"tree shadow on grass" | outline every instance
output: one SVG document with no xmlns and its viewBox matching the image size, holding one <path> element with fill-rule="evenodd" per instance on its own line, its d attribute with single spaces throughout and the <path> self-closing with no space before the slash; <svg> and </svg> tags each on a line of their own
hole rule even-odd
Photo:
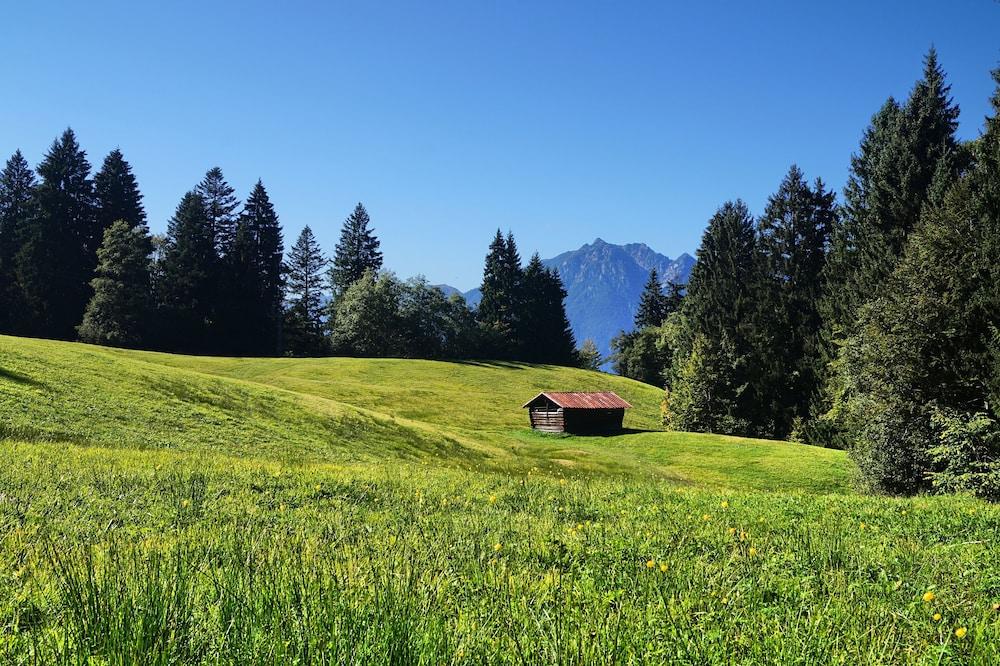
<svg viewBox="0 0 1000 666">
<path fill-rule="evenodd" d="M 0 366 L 0 380 L 8 380 L 19 384 L 32 386 L 38 388 L 45 388 L 45 384 L 31 377 Z"/>
</svg>

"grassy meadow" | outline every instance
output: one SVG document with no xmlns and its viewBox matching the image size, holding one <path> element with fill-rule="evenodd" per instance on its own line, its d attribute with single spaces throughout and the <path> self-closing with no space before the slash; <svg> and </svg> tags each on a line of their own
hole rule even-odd
<svg viewBox="0 0 1000 666">
<path fill-rule="evenodd" d="M 1000 508 L 964 497 L 883 498 L 855 492 L 852 465 L 843 453 L 787 443 L 658 431 L 660 391 L 630 380 L 577 370 L 516 364 L 346 359 L 232 359 L 184 357 L 0 336 L 0 664 L 282 664 L 293 663 L 536 664 L 995 664 L 1000 657 Z M 543 389 L 615 390 L 635 406 L 626 417 L 627 433 L 610 437 L 547 436 L 530 432 L 521 403 Z"/>
</svg>

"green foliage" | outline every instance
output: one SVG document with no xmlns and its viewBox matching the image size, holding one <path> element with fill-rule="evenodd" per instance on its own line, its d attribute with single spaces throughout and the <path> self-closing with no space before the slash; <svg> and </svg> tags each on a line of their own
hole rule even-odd
<svg viewBox="0 0 1000 666">
<path fill-rule="evenodd" d="M 235 191 L 225 179 L 222 170 L 218 167 L 212 167 L 194 190 L 202 197 L 209 223 L 209 231 L 216 254 L 221 257 L 226 255 L 234 242 L 239 218 L 238 211 L 240 204 L 239 199 L 235 195 Z"/>
<path fill-rule="evenodd" d="M 253 252 L 253 258 L 244 259 L 245 270 L 255 271 L 255 277 L 247 283 L 238 279 L 231 284 L 234 290 L 249 293 L 250 299 L 243 311 L 234 313 L 237 317 L 249 319 L 250 325 L 243 324 L 244 331 L 237 336 L 245 340 L 249 353 L 261 355 L 276 355 L 280 352 L 283 296 L 282 260 L 284 250 L 282 233 L 277 214 L 262 183 L 259 179 L 246 201 L 237 226 L 244 229 L 248 237 L 243 251 Z"/>
<path fill-rule="evenodd" d="M 354 210 L 344 222 L 329 273 L 332 294 L 339 297 L 353 284 L 361 279 L 366 272 L 378 273 L 382 266 L 383 257 L 379 249 L 380 243 L 373 230 L 369 229 L 370 217 L 362 204 L 358 203 Z"/>
<path fill-rule="evenodd" d="M 995 491 L 990 471 L 998 461 L 993 432 L 996 415 L 998 377 L 996 333 L 1000 302 L 1000 188 L 1000 92 L 994 113 L 977 145 L 975 165 L 948 192 L 941 205 L 929 204 L 917 230 L 910 236 L 901 260 L 878 296 L 861 309 L 858 332 L 844 344 L 840 401 L 845 419 L 857 443 L 853 453 L 871 486 L 892 492 L 908 493 L 960 485 L 990 497 Z M 984 485 L 975 488 L 973 478 Z M 1000 89 L 1000 72 L 995 74 Z"/>
<path fill-rule="evenodd" d="M 27 227 L 34 217 L 34 203 L 32 194 L 35 184 L 34 174 L 20 151 L 16 151 L 7 162 L 0 176 L 0 332 L 15 333 L 24 330 L 24 315 L 27 307 L 19 280 L 17 260 Z"/>
<path fill-rule="evenodd" d="M 87 306 L 79 330 L 80 340 L 97 344 L 124 347 L 139 347 L 148 342 L 153 311 L 149 257 L 152 248 L 148 229 L 143 225 L 135 226 L 123 219 L 111 224 L 105 233 L 104 242 L 98 250 L 98 264 L 95 277 L 91 282 L 94 294 Z"/>
<path fill-rule="evenodd" d="M 575 351 L 576 343 L 564 307 L 566 292 L 557 272 L 543 266 L 539 255 L 535 252 L 521 276 L 521 296 L 518 300 L 521 312 L 517 319 L 518 333 L 518 360 L 540 363 L 551 363 L 561 365 L 575 365 L 577 360 Z M 511 236 L 509 243 L 514 244 Z"/>
<path fill-rule="evenodd" d="M 212 223 L 203 197 L 195 192 L 189 192 L 182 199 L 168 225 L 167 239 L 162 260 L 158 269 L 157 297 L 164 329 L 161 333 L 161 344 L 168 349 L 205 353 L 218 347 L 215 327 L 218 304 L 218 258 L 215 251 Z"/>
<path fill-rule="evenodd" d="M 35 203 L 32 216 L 21 228 L 21 242 L 16 260 L 18 281 L 24 297 L 24 330 L 33 335 L 72 340 L 90 295 L 89 283 L 96 265 L 96 250 L 102 239 L 95 225 L 93 184 L 89 177 L 90 165 L 72 130 L 68 129 L 52 145 L 37 170 L 40 181 L 34 192 Z"/>
<path fill-rule="evenodd" d="M 522 328 L 520 319 L 522 312 L 523 282 L 524 277 L 517 247 L 512 234 L 508 233 L 506 239 L 498 229 L 486 256 L 481 292 L 482 297 L 477 308 L 477 318 L 486 329 L 492 333 L 499 345 L 491 356 L 495 358 L 513 358 L 518 350 L 518 341 Z"/>
<path fill-rule="evenodd" d="M 398 355 L 401 346 L 400 331 L 400 299 L 401 285 L 394 275 L 387 273 L 376 274 L 368 270 L 357 280 L 350 284 L 337 299 L 330 320 L 330 338 L 334 353 L 352 356 L 381 357 Z"/>
<path fill-rule="evenodd" d="M 640 296 L 640 300 L 634 321 L 635 329 L 660 326 L 671 311 L 667 298 L 663 292 L 659 277 L 655 268 L 650 270 L 649 277 Z"/>
<path fill-rule="evenodd" d="M 577 351 L 580 367 L 587 370 L 598 371 L 604 360 L 593 339 L 587 337 Z"/>
<path fill-rule="evenodd" d="M 671 364 L 673 350 L 661 327 L 648 327 L 628 332 L 622 332 L 611 340 L 612 353 L 610 358 L 614 371 L 622 376 L 656 386 L 663 387 L 665 379 L 664 373 Z"/>
<path fill-rule="evenodd" d="M 114 149 L 105 159 L 101 168 L 94 177 L 95 211 L 96 225 L 102 238 L 110 226 L 118 220 L 123 220 L 131 227 L 145 226 L 146 222 L 146 215 L 137 181 L 130 165 L 125 159 L 120 149 Z"/>
<path fill-rule="evenodd" d="M 289 253 L 287 263 L 287 275 L 286 296 L 288 304 L 285 310 L 284 331 L 284 345 L 286 351 L 295 356 L 320 356 L 328 349 L 323 329 L 323 298 L 324 286 L 322 274 L 328 262 L 308 224 L 303 229 Z"/>
<path fill-rule="evenodd" d="M 667 383 L 670 389 L 671 427 L 768 436 L 775 432 L 774 414 L 765 408 L 763 398 L 766 387 L 763 357 L 761 314 L 755 286 L 761 284 L 761 264 L 753 221 L 744 203 L 738 201 L 725 203 L 711 219 L 703 237 L 679 319 L 679 329 L 673 337 L 672 369 Z"/>
</svg>

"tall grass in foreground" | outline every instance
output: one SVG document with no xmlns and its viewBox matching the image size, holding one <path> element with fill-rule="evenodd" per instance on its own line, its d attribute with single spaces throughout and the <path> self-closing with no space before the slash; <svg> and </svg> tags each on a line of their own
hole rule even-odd
<svg viewBox="0 0 1000 666">
<path fill-rule="evenodd" d="M 999 663 L 1000 647 L 1000 508 L 961 498 L 891 499 L 700 490 L 655 482 L 477 474 L 418 465 L 290 467 L 215 456 L 0 443 L 0 662 L 17 664 L 556 663 L 572 664 L 737 663 Z"/>
</svg>

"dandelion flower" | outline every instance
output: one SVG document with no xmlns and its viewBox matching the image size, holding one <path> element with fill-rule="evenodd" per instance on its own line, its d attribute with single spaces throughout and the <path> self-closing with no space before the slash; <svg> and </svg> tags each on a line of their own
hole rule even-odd
<svg viewBox="0 0 1000 666">
<path fill-rule="evenodd" d="M 932 617 L 932 619 L 936 622 L 941 620 L 942 616 L 940 613 L 935 613 Z"/>
<path fill-rule="evenodd" d="M 649 570 L 650 569 L 654 568 L 655 564 L 654 560 L 651 559 L 646 562 L 646 566 Z"/>
<path fill-rule="evenodd" d="M 866 524 L 865 522 L 861 522 L 859 528 L 859 529 L 863 530 L 866 528 Z"/>
<path fill-rule="evenodd" d="M 712 518 L 711 517 L 710 515 L 706 513 L 707 514 L 703 514 L 702 519 L 704 521 L 708 521 Z"/>
<path fill-rule="evenodd" d="M 726 509 L 729 507 L 729 502 L 724 500 L 724 501 L 721 502 L 721 508 Z"/>
<path fill-rule="evenodd" d="M 190 505 L 190 500 L 186 499 L 183 499 L 181 503 L 181 507 L 184 508 L 188 508 Z"/>
<path fill-rule="evenodd" d="M 936 596 L 933 591 L 929 590 L 923 594 L 922 599 L 925 603 L 929 603 L 935 600 Z"/>
<path fill-rule="evenodd" d="M 728 532 L 731 536 L 736 534 L 736 528 L 731 528 L 733 527 L 729 528 Z"/>
<path fill-rule="evenodd" d="M 502 548 L 502 544 L 500 543 L 496 543 L 494 546 L 494 551 L 499 552 Z"/>
<path fill-rule="evenodd" d="M 497 501 L 497 499 L 496 495 L 491 495 L 489 498 L 489 502 L 494 505 Z"/>
<path fill-rule="evenodd" d="M 1000 603 L 996 603 L 992 604 L 992 609 L 995 611 L 1000 611 Z"/>
<path fill-rule="evenodd" d="M 755 557 L 756 556 L 758 552 L 756 548 L 752 547 L 750 547 L 748 551 L 748 555 L 751 557 Z"/>
<path fill-rule="evenodd" d="M 965 637 L 967 633 L 966 627 L 957 627 L 954 633 L 957 638 L 961 639 Z"/>
<path fill-rule="evenodd" d="M 668 564 L 664 563 L 661 562 L 659 566 L 661 572 L 666 573 L 668 570 Z"/>
</svg>

